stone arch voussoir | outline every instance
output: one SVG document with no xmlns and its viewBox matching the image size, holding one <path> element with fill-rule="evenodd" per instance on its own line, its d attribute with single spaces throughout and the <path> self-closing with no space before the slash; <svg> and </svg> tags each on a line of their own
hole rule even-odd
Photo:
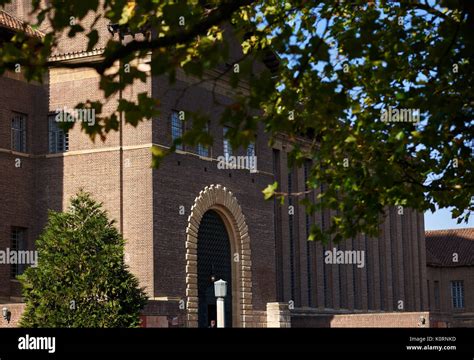
<svg viewBox="0 0 474 360">
<path fill-rule="evenodd" d="M 201 190 L 195 200 L 188 218 L 188 225 L 186 229 L 186 289 L 187 311 L 187 326 L 192 327 L 198 327 L 197 249 L 199 224 L 205 212 L 209 210 L 216 210 L 224 219 L 227 224 L 232 248 L 238 253 L 237 262 L 233 256 L 233 263 L 235 278 L 232 285 L 236 287 L 237 296 L 232 298 L 236 305 L 232 307 L 239 313 L 234 315 L 234 326 L 249 327 L 253 323 L 251 257 L 250 237 L 246 220 L 241 207 L 233 193 L 223 186 L 219 184 L 207 186 Z"/>
</svg>

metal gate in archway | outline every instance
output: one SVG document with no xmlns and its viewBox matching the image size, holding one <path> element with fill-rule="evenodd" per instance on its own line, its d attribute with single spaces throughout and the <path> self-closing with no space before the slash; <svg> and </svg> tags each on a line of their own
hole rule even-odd
<svg viewBox="0 0 474 360">
<path fill-rule="evenodd" d="M 219 214 L 215 211 L 209 210 L 203 216 L 200 223 L 198 232 L 197 251 L 198 289 L 198 327 L 209 327 L 212 320 L 216 320 L 216 300 L 214 292 L 214 281 L 221 279 L 227 281 L 227 295 L 225 299 L 225 319 L 226 327 L 232 327 L 232 273 L 231 250 L 229 236 L 225 225 Z"/>
</svg>

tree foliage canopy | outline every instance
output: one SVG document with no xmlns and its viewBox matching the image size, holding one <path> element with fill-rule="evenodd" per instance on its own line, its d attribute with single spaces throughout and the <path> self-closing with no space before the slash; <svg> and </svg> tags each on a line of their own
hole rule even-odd
<svg viewBox="0 0 474 360">
<path fill-rule="evenodd" d="M 124 262 L 124 241 L 112 222 L 108 220 L 105 211 L 86 193 L 81 192 L 71 200 L 71 205 L 68 211 L 64 213 L 50 212 L 46 228 L 36 243 L 39 261 L 36 267 L 30 267 L 19 278 L 22 283 L 26 308 L 19 324 L 23 327 L 137 327 L 139 323 L 139 313 L 146 303 L 146 297 L 143 290 L 139 288 L 138 279 L 129 272 Z"/>
<path fill-rule="evenodd" d="M 232 126 L 227 135 L 236 148 L 254 140 L 258 125 L 262 124 L 272 140 L 281 133 L 295 143 L 290 156 L 293 165 L 298 166 L 307 158 L 312 160 L 308 189 L 324 187 L 315 200 L 302 199 L 310 213 L 326 207 L 335 211 L 330 230 L 326 235 L 314 225 L 310 238 L 327 239 L 329 233 L 336 234 L 336 240 L 351 237 L 360 232 L 376 234 L 381 212 L 388 206 L 402 206 L 420 210 L 453 207 L 452 214 L 460 221 L 467 220 L 473 208 L 472 144 L 473 140 L 473 43 L 474 5 L 468 0 L 412 1 L 260 0 L 205 1 L 93 0 L 49 1 L 46 8 L 39 9 L 40 0 L 34 0 L 38 13 L 38 23 L 49 22 L 51 28 L 42 39 L 29 39 L 18 33 L 9 44 L 3 44 L 0 56 L 0 71 L 22 64 L 29 79 L 40 79 L 60 33 L 66 33 L 71 37 L 85 34 L 89 40 L 88 48 L 93 49 L 98 40 L 97 29 L 81 27 L 80 22 L 91 10 L 131 33 L 143 32 L 152 29 L 154 36 L 145 41 L 135 40 L 124 45 L 115 38 L 107 42 L 102 63 L 68 63 L 69 67 L 90 66 L 101 75 L 101 87 L 107 99 L 137 79 L 146 80 L 136 66 L 119 81 L 119 75 L 106 72 L 118 60 L 127 63 L 151 53 L 151 75 L 167 75 L 172 83 L 179 68 L 189 75 L 204 79 L 205 72 L 224 63 L 240 64 L 240 73 L 229 71 L 230 83 L 236 90 L 234 102 L 227 106 L 220 121 Z M 118 110 L 124 110 L 126 122 L 133 124 L 159 114 L 157 102 L 145 94 L 134 101 L 121 100 Z M 193 129 L 177 142 L 210 144 L 213 138 L 205 134 L 204 123 L 209 114 L 195 113 Z M 105 116 L 93 127 L 83 124 L 84 130 L 92 137 L 103 136 L 119 127 L 117 115 Z M 221 32 L 223 22 L 230 22 L 243 50 L 242 59 L 230 59 L 228 39 Z M 270 52 L 278 55 L 280 66 L 276 75 L 269 71 L 253 72 L 251 64 L 256 60 L 264 61 Z M 383 121 L 382 112 L 389 109 L 419 116 L 419 122 Z M 265 189 L 266 198 L 286 195 L 274 184 Z M 165 152 L 156 148 L 153 152 L 156 166 Z M 242 83 L 248 84 L 249 93 L 241 92 L 237 86 Z M 101 103 L 91 101 L 88 105 L 101 110 Z M 71 16 L 79 21 L 71 26 Z"/>
</svg>

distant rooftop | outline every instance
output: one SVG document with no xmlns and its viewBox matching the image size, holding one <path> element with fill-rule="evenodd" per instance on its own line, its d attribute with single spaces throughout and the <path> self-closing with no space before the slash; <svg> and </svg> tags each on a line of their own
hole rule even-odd
<svg viewBox="0 0 474 360">
<path fill-rule="evenodd" d="M 23 21 L 8 13 L 3 10 L 0 10 L 0 27 L 8 29 L 14 32 L 20 31 L 24 31 L 27 35 L 35 37 L 42 37 L 45 35 L 41 31 L 34 29 L 29 25 L 26 25 Z"/>
<path fill-rule="evenodd" d="M 425 231 L 426 243 L 427 266 L 453 267 L 466 266 L 474 266 L 474 228 L 463 228 L 459 229 L 452 229 L 429 231 Z M 453 262 L 453 254 L 457 254 L 458 262 Z"/>
</svg>

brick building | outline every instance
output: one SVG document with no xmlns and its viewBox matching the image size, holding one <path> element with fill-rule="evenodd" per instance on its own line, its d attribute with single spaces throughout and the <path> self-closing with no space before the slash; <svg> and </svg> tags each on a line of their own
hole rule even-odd
<svg viewBox="0 0 474 360">
<path fill-rule="evenodd" d="M 450 326 L 461 327 L 465 326 L 474 327 L 474 228 L 426 231 L 427 263 L 427 284 L 429 295 L 428 306 L 431 313 L 436 314 Z"/>
<path fill-rule="evenodd" d="M 389 209 L 377 239 L 361 235 L 344 243 L 323 245 L 306 241 L 311 223 L 329 224 L 332 215 L 329 211 L 310 217 L 296 201 L 288 199 L 284 205 L 263 200 L 261 190 L 278 179 L 284 192 L 304 191 L 310 162 L 300 169 L 288 169 L 287 154 L 293 145 L 282 137 L 269 148 L 267 134 L 261 128 L 252 147 L 232 152 L 223 136 L 226 129 L 216 121 L 223 109 L 213 103 L 212 84 L 200 83 L 178 71 L 176 83 L 170 86 L 165 78 L 148 75 L 145 83 L 135 83 L 120 95 L 129 100 L 144 91 L 161 101 L 161 116 L 141 123 L 136 128 L 127 125 L 119 132 L 109 132 L 106 141 L 93 143 L 80 129 L 79 124 L 66 134 L 59 130 L 52 119 L 58 109 L 73 108 L 81 101 L 101 99 L 96 71 L 85 68 L 71 70 L 52 66 L 42 84 L 27 83 L 20 73 L 7 73 L 0 78 L 0 248 L 33 249 L 35 240 L 46 223 L 48 209 L 64 210 L 71 198 L 81 187 L 103 203 L 127 240 L 126 260 L 150 298 L 143 316 L 145 326 L 206 326 L 216 311 L 210 276 L 224 278 L 229 284 L 226 313 L 228 325 L 246 327 L 291 326 L 328 326 L 320 316 L 346 316 L 346 324 L 372 326 L 420 326 L 420 317 L 426 317 L 428 302 L 423 215 L 405 208 Z M 164 160 L 159 169 L 150 168 L 152 144 L 169 149 L 174 137 L 185 131 L 186 123 L 179 119 L 180 112 L 188 110 L 212 111 L 209 129 L 215 141 L 211 148 L 182 147 Z M 111 37 L 104 22 L 95 25 L 101 36 L 96 49 L 86 53 L 86 39 L 62 39 L 51 60 L 56 63 L 100 59 L 105 42 Z M 0 302 L 21 303 L 21 290 L 15 275 L 22 270 L 18 267 L 0 265 Z M 15 1 L 0 14 L 0 29 L 5 42 L 17 28 L 28 12 L 23 1 Z M 241 169 L 222 170 L 218 168 L 217 156 L 254 154 L 258 159 L 257 170 Z M 334 249 L 364 253 L 364 264 L 330 264 L 325 262 L 325 251 Z M 214 89 L 221 104 L 231 102 L 232 90 L 223 76 Z M 105 113 L 113 111 L 117 103 L 110 101 L 105 107 Z M 234 45 L 234 57 L 238 58 L 240 49 Z M 180 95 L 180 89 L 188 87 L 185 97 Z M 264 71 L 263 65 L 256 64 L 257 71 Z M 222 69 L 205 75 L 211 78 Z"/>
</svg>

